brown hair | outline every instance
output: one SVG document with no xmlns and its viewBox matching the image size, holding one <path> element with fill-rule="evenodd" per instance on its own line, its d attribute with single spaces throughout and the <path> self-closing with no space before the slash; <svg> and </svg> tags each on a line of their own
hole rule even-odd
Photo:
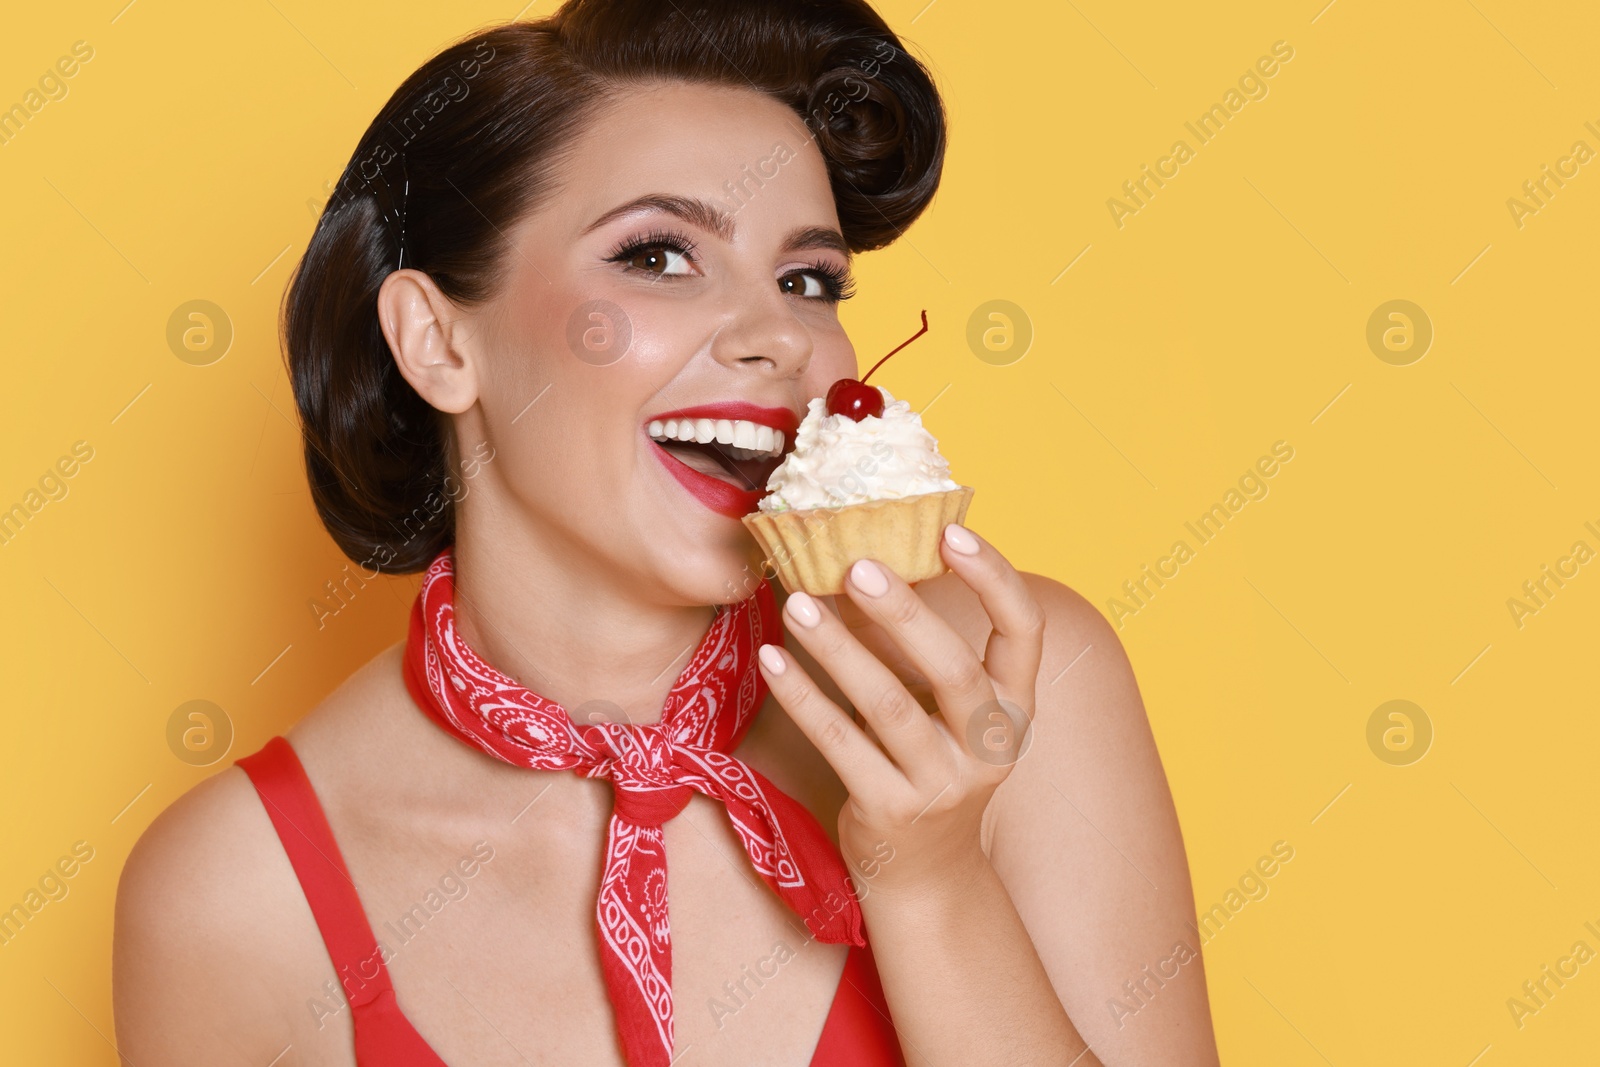
<svg viewBox="0 0 1600 1067">
<path fill-rule="evenodd" d="M 929 74 L 864 0 L 572 0 L 546 19 L 502 25 L 463 38 L 432 57 L 401 84 L 362 134 L 284 295 L 283 334 L 292 386 L 301 418 L 309 485 L 321 519 L 344 554 L 373 571 L 414 574 L 454 539 L 454 504 L 464 486 L 451 467 L 449 420 L 424 401 L 401 376 L 379 327 L 375 297 L 384 278 L 400 264 L 423 271 L 453 300 L 465 307 L 490 298 L 500 275 L 507 231 L 551 193 L 553 164 L 612 90 L 660 78 L 752 88 L 788 106 L 804 119 L 825 159 L 843 235 L 854 252 L 884 247 L 925 209 L 939 183 L 946 141 L 944 109 Z"/>
</svg>

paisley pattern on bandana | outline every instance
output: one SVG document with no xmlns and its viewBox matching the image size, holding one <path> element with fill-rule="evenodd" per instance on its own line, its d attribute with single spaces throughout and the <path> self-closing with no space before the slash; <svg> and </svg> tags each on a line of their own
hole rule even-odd
<svg viewBox="0 0 1600 1067">
<path fill-rule="evenodd" d="M 458 634 L 454 609 L 454 549 L 448 546 L 429 564 L 413 607 L 404 659 L 404 680 L 414 700 L 435 722 L 457 739 L 507 763 L 535 770 L 564 770 L 611 781 L 615 803 L 608 827 L 596 917 L 605 981 L 629 1067 L 668 1067 L 674 1049 L 670 927 L 662 827 L 698 793 L 723 804 L 754 869 L 822 942 L 865 945 L 860 909 L 843 860 L 812 813 L 730 753 L 739 744 L 768 693 L 755 658 L 765 635 L 781 635 L 774 594 L 765 579 L 745 601 L 719 607 L 710 628 L 667 696 L 658 724 L 576 723 L 564 707 L 539 695 L 483 661 Z"/>
</svg>

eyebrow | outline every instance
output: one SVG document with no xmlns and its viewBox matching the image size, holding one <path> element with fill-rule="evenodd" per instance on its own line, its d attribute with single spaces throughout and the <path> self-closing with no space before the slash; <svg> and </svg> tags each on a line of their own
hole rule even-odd
<svg viewBox="0 0 1600 1067">
<path fill-rule="evenodd" d="M 733 216 L 723 208 L 705 199 L 662 193 L 647 193 L 606 211 L 581 232 L 585 235 L 621 217 L 653 211 L 665 212 L 715 234 L 725 242 L 733 239 L 735 228 Z M 827 249 L 839 252 L 848 260 L 854 257 L 840 231 L 824 226 L 802 226 L 790 232 L 781 246 L 785 251 L 794 250 Z"/>
</svg>

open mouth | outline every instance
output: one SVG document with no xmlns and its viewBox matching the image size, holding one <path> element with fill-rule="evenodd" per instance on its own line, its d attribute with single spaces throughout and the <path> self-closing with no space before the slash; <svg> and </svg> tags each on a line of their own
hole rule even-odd
<svg viewBox="0 0 1600 1067">
<path fill-rule="evenodd" d="M 744 490 L 764 490 L 768 478 L 780 463 L 790 441 L 782 431 L 746 420 L 683 418 L 651 421 L 647 427 L 648 436 L 674 459 L 697 472 L 726 482 Z"/>
<path fill-rule="evenodd" d="M 765 492 L 767 481 L 793 446 L 800 416 L 788 408 L 764 407 L 737 400 L 661 413 L 641 427 L 652 443 L 652 449 L 667 470 L 688 493 L 707 508 L 732 518 L 740 518 L 754 511 Z"/>
</svg>

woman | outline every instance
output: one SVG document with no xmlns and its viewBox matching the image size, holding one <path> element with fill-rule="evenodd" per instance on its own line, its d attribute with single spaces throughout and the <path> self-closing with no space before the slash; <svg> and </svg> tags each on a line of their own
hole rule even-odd
<svg viewBox="0 0 1600 1067">
<path fill-rule="evenodd" d="M 408 635 L 360 669 L 279 741 L 191 790 L 154 822 L 130 856 L 118 894 L 113 985 L 120 1052 L 136 1064 L 683 1063 L 1216 1063 L 1182 837 L 1134 680 L 1118 640 L 1093 607 L 1054 580 L 1018 572 L 984 539 L 953 525 L 941 550 L 951 572 L 911 587 L 866 560 L 845 596 L 820 600 L 759 584 L 761 557 L 739 520 L 683 489 L 671 462 L 732 483 L 771 472 L 775 455 L 724 465 L 710 450 L 657 445 L 647 424 L 672 409 L 742 401 L 751 420 L 779 427 L 858 365 L 836 309 L 850 293 L 850 254 L 887 245 L 926 207 L 945 151 L 944 113 L 928 75 L 866 4 L 575 0 L 546 20 L 498 27 L 451 46 L 402 84 L 360 142 L 288 291 L 284 329 L 315 504 L 341 550 L 373 572 L 427 573 Z M 762 785 L 765 800 L 674 780 L 623 786 L 624 760 L 577 765 L 576 748 L 663 737 L 695 671 L 742 671 L 743 730 L 724 758 L 670 754 L 661 767 L 715 766 Z M 532 707 L 560 715 L 563 750 L 539 764 L 524 728 Z M 512 728 L 479 700 L 487 677 L 521 701 Z M 703 654 L 746 622 L 768 648 Z M 611 921 L 648 933 L 637 952 L 606 940 Z M 668 809 L 639 815 L 640 798 L 672 796 Z"/>
</svg>

